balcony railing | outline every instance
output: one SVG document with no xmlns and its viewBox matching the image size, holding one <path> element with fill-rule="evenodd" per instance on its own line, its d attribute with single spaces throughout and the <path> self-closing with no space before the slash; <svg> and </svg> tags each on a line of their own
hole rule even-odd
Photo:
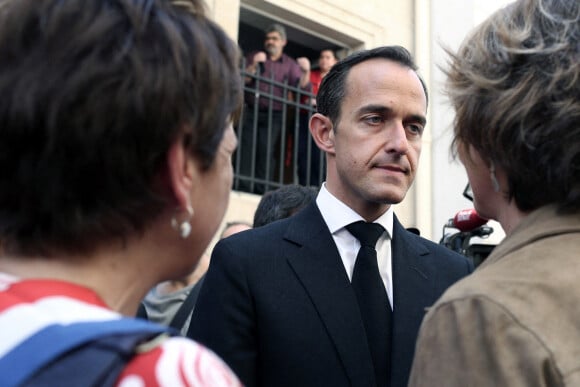
<svg viewBox="0 0 580 387">
<path fill-rule="evenodd" d="M 250 80 L 244 85 L 245 98 L 243 111 L 236 129 L 238 137 L 238 148 L 234 157 L 234 190 L 260 194 L 287 184 L 298 184 L 318 187 L 324 179 L 325 173 L 324 156 L 311 138 L 307 123 L 315 108 L 310 102 L 314 95 L 307 91 L 291 86 L 287 82 L 281 83 L 257 74 L 251 74 L 242 69 L 242 78 Z"/>
</svg>

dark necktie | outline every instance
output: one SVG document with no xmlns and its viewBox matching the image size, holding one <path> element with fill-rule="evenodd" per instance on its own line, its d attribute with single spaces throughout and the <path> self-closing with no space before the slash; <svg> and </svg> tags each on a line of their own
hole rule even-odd
<svg viewBox="0 0 580 387">
<path fill-rule="evenodd" d="M 360 241 L 361 246 L 356 259 L 352 279 L 352 285 L 356 294 L 362 318 L 365 328 L 368 342 L 374 365 L 377 387 L 390 386 L 391 333 L 392 314 L 390 305 L 384 284 L 379 273 L 375 246 L 378 239 L 385 230 L 380 224 L 359 221 L 346 226 L 347 230 Z"/>
</svg>

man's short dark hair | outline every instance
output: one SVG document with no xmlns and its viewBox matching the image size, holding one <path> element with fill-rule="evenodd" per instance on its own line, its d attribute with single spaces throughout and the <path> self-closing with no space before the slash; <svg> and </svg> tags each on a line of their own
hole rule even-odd
<svg viewBox="0 0 580 387">
<path fill-rule="evenodd" d="M 417 68 L 410 53 L 404 48 L 400 46 L 386 46 L 373 49 L 356 52 L 341 60 L 333 66 L 329 72 L 323 79 L 317 97 L 317 112 L 326 116 L 334 123 L 335 129 L 340 117 L 340 113 L 341 105 L 346 95 L 346 79 L 352 67 L 362 62 L 377 58 L 387 59 L 408 67 L 416 72 Z M 428 96 L 426 84 L 421 77 L 417 74 L 423 88 L 427 102 Z"/>
<path fill-rule="evenodd" d="M 260 201 L 254 215 L 253 227 L 260 227 L 275 221 L 286 218 L 294 214 L 316 199 L 318 191 L 313 187 L 307 187 L 293 184 L 283 186 L 275 190 L 266 192 Z"/>
</svg>

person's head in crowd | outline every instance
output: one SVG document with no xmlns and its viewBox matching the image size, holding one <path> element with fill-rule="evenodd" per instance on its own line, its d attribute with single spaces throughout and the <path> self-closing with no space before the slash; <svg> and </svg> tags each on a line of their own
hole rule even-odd
<svg viewBox="0 0 580 387">
<path fill-rule="evenodd" d="M 293 215 L 310 203 L 316 200 L 317 190 L 313 187 L 309 187 L 293 184 L 289 185 L 285 185 L 275 190 L 266 192 L 262 197 L 254 213 L 253 228 L 260 227 L 275 221 L 289 217 Z"/>
<path fill-rule="evenodd" d="M 119 284 L 103 287 L 103 281 L 125 281 L 134 276 L 127 302 L 115 305 L 118 296 L 106 290 L 102 296 L 109 305 L 131 315 L 142 297 L 156 282 L 189 274 L 219 226 L 229 199 L 232 176 L 231 155 L 238 144 L 232 125 L 241 105 L 241 82 L 238 69 L 238 48 L 216 24 L 205 17 L 202 3 L 197 1 L 46 0 L 5 1 L 0 11 L 0 167 L 0 236 L 2 248 L 0 268 L 22 278 L 34 276 L 57 276 L 95 288 L 120 289 Z M 131 267 L 141 268 L 134 275 L 123 269 Z M 101 271 L 97 268 L 113 268 L 116 275 Z"/>
<path fill-rule="evenodd" d="M 243 221 L 231 221 L 226 223 L 220 236 L 220 239 L 226 238 L 230 236 L 239 232 L 247 230 L 252 228 L 252 225 L 250 223 Z"/>
<path fill-rule="evenodd" d="M 265 28 L 264 48 L 270 59 L 275 60 L 279 58 L 282 54 L 285 46 L 287 44 L 287 40 L 285 27 L 277 23 L 275 23 Z"/>
<path fill-rule="evenodd" d="M 455 112 L 453 149 L 465 166 L 474 195 L 474 204 L 481 216 L 499 220 L 506 232 L 510 231 L 521 216 L 545 205 L 556 204 L 561 212 L 576 212 L 580 210 L 580 113 L 579 84 L 580 80 L 579 5 L 577 1 L 547 0 L 520 0 L 497 12 L 469 35 L 456 54 L 451 53 L 447 89 Z M 516 211 L 505 211 L 504 203 L 512 205 Z"/>
<path fill-rule="evenodd" d="M 422 134 L 425 126 L 428 99 L 426 85 L 416 72 L 417 68 L 409 52 L 401 46 L 386 46 L 353 54 L 335 64 L 323 80 L 317 96 L 317 113 L 310 119 L 310 131 L 319 148 L 326 153 L 327 167 L 326 185 L 329 191 L 370 222 L 391 206 L 402 201 L 413 181 L 417 170 L 421 148 Z"/>
<path fill-rule="evenodd" d="M 338 60 L 335 51 L 332 49 L 328 48 L 320 51 L 318 62 L 319 69 L 321 73 L 325 75 L 329 72 L 331 68 Z"/>
</svg>

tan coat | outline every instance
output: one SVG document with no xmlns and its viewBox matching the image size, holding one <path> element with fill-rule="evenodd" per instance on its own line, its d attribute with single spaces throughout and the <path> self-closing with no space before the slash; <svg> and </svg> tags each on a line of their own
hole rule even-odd
<svg viewBox="0 0 580 387">
<path fill-rule="evenodd" d="M 460 386 L 464 387 L 479 386 L 580 386 L 580 213 L 559 217 L 552 207 L 545 207 L 532 213 L 502 242 L 473 274 L 452 286 L 428 312 L 421 327 L 409 386 Z"/>
</svg>

